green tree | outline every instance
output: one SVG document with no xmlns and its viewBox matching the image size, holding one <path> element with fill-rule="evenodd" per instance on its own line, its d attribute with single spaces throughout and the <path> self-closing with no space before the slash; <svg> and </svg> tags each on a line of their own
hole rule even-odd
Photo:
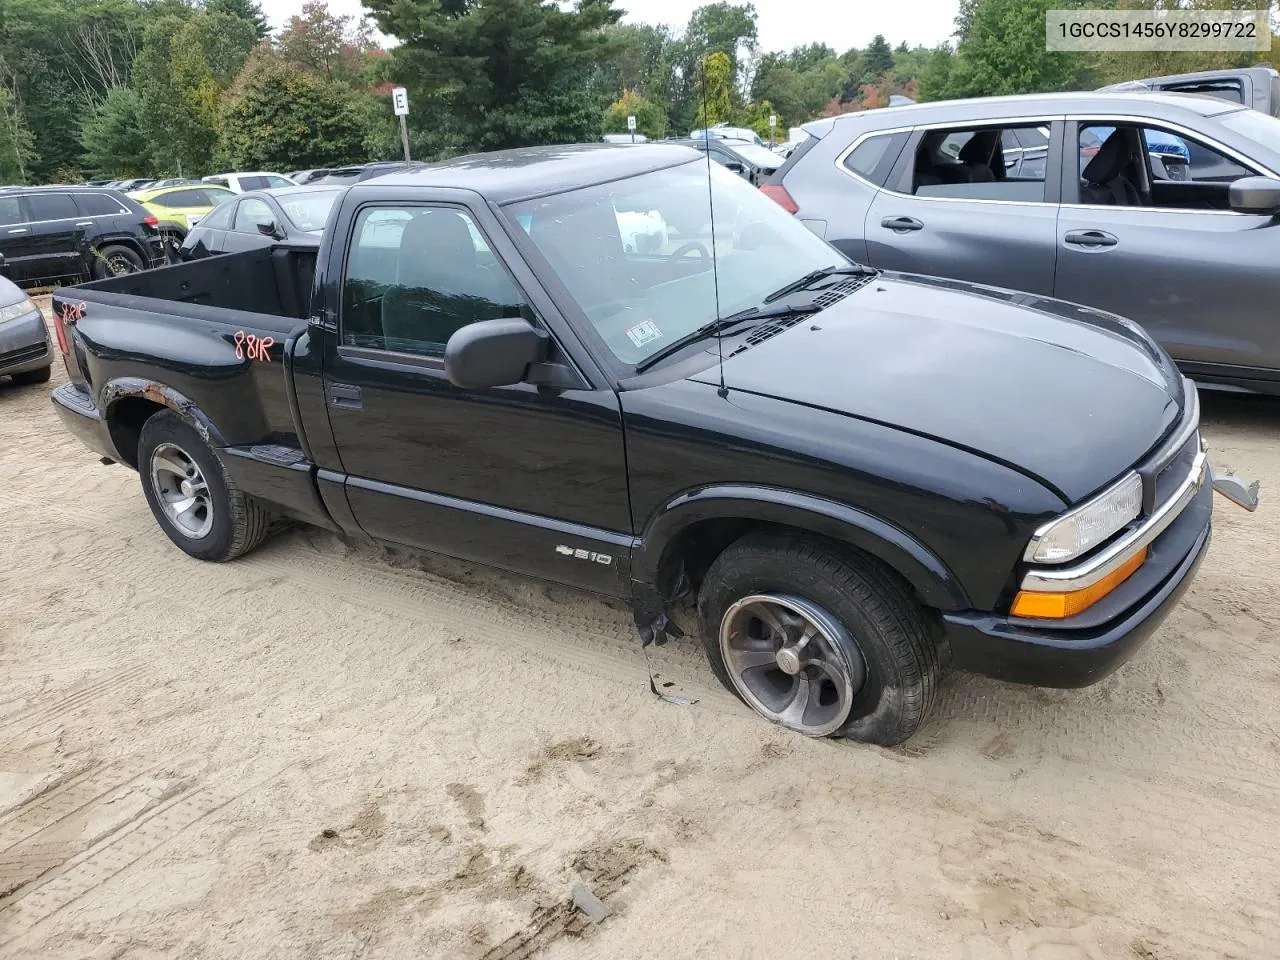
<svg viewBox="0 0 1280 960">
<path fill-rule="evenodd" d="M 686 130 L 697 123 L 697 114 L 701 109 L 699 72 L 707 56 L 717 52 L 725 55 L 730 65 L 729 71 L 731 103 L 739 102 L 738 84 L 747 86 L 740 55 L 742 51 L 754 51 L 757 47 L 756 11 L 752 3 L 738 5 L 722 0 L 694 9 L 682 36 L 672 46 L 671 57 L 676 70 L 669 91 L 668 107 L 672 125 L 678 129 Z"/>
<path fill-rule="evenodd" d="M 883 35 L 877 34 L 861 56 L 861 78 L 863 83 L 875 83 L 892 70 L 894 65 L 893 50 Z"/>
<path fill-rule="evenodd" d="M 364 71 L 366 58 L 378 48 L 372 39 L 366 22 L 351 16 L 339 16 L 332 14 L 324 0 L 310 0 L 301 7 L 301 13 L 290 18 L 276 42 L 276 48 L 286 61 L 317 72 L 346 79 L 358 79 Z"/>
<path fill-rule="evenodd" d="M 955 61 L 954 52 L 944 44 L 935 48 L 930 54 L 919 77 L 918 93 L 920 101 L 926 101 L 946 99 L 950 97 L 952 88 L 951 76 Z"/>
<path fill-rule="evenodd" d="M 266 38 L 270 32 L 269 22 L 257 0 L 204 0 L 204 10 L 210 13 L 222 13 L 241 18 L 253 24 L 257 38 L 261 40 Z"/>
<path fill-rule="evenodd" d="M 364 144 L 366 129 L 352 91 L 344 85 L 325 79 L 271 54 L 262 54 L 251 58 L 227 94 L 220 111 L 219 158 L 237 168 L 287 169 L 348 163 L 366 158 Z"/>
<path fill-rule="evenodd" d="M 651 138 L 659 138 L 665 135 L 667 127 L 667 120 L 665 112 L 661 107 L 632 90 L 626 90 L 620 98 L 612 103 L 605 111 L 603 133 L 628 133 L 627 117 L 632 116 L 636 118 L 637 132 Z"/>
<path fill-rule="evenodd" d="M 26 124 L 19 107 L 7 87 L 0 86 L 0 182 L 8 184 L 20 184 L 28 182 L 32 162 L 36 155 L 34 138 Z"/>
<path fill-rule="evenodd" d="M 612 40 L 601 28 L 617 22 L 622 14 L 607 0 L 580 0 L 571 10 L 537 0 L 487 0 L 483 4 L 462 0 L 366 0 L 378 28 L 402 41 L 391 53 L 391 73 L 409 88 L 417 117 L 430 117 L 427 127 L 417 122 L 419 143 L 431 154 L 583 140 L 596 136 L 605 102 L 590 89 L 591 70 L 612 53 Z"/>
<path fill-rule="evenodd" d="M 94 176 L 114 177 L 146 175 L 152 168 L 152 146 L 143 134 L 142 107 L 138 94 L 130 88 L 121 87 L 113 90 L 85 122 L 81 131 L 81 140 L 84 146 L 83 166 Z"/>
<path fill-rule="evenodd" d="M 966 38 L 959 45 L 946 90 L 948 97 L 1004 95 L 1070 89 L 1086 83 L 1088 63 L 1081 54 L 1045 51 L 1045 13 L 1056 6 L 1060 0 L 974 0 Z"/>
<path fill-rule="evenodd" d="M 698 78 L 701 96 L 698 104 L 697 123 L 701 129 L 729 120 L 733 108 L 732 99 L 732 64 L 725 52 L 717 51 L 706 56 L 702 62 Z"/>
<path fill-rule="evenodd" d="M 141 130 L 150 144 L 153 170 L 194 174 L 210 167 L 217 140 L 218 98 L 238 72 L 257 41 L 253 25 L 246 20 L 223 13 L 200 12 L 185 19 L 177 15 L 165 15 L 152 22 L 145 33 L 143 44 L 134 65 L 134 88 L 139 96 Z"/>
</svg>

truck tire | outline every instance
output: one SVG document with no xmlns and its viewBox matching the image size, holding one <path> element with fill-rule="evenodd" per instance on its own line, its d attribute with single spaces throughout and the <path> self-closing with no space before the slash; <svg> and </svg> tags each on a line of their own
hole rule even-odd
<svg viewBox="0 0 1280 960">
<path fill-rule="evenodd" d="M 713 671 L 726 687 L 765 718 L 808 736 L 837 736 L 889 746 L 904 742 L 915 732 L 931 708 L 942 671 L 942 650 L 932 635 L 923 610 L 902 580 L 878 561 L 824 540 L 771 532 L 748 534 L 725 549 L 709 568 L 700 589 L 698 605 L 705 648 Z"/>
<path fill-rule="evenodd" d="M 258 546 L 268 534 L 272 517 L 255 499 L 239 490 L 227 474 L 215 453 L 192 426 L 168 409 L 151 416 L 142 427 L 138 449 L 138 468 L 145 497 L 159 525 L 176 545 L 194 558 L 221 563 L 240 556 Z"/>
<path fill-rule="evenodd" d="M 118 276 L 142 271 L 146 267 L 137 252 L 126 246 L 115 244 L 101 248 L 94 255 L 93 272 L 96 279 L 103 279 L 110 276 Z"/>
<path fill-rule="evenodd" d="M 14 384 L 19 385 L 32 385 L 44 383 L 49 381 L 51 377 L 51 365 L 35 370 L 11 375 Z"/>
</svg>

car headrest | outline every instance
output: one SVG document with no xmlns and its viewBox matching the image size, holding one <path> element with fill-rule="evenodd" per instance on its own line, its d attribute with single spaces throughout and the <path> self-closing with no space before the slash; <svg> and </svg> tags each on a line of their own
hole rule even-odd
<svg viewBox="0 0 1280 960">
<path fill-rule="evenodd" d="M 1127 132 L 1121 128 L 1117 128 L 1107 137 L 1096 154 L 1085 167 L 1081 175 L 1086 182 L 1094 184 L 1104 184 L 1116 178 L 1133 159 Z"/>
</svg>

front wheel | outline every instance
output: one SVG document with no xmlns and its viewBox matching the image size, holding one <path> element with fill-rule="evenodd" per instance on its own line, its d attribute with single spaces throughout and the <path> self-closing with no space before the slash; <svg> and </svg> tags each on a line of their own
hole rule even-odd
<svg viewBox="0 0 1280 960">
<path fill-rule="evenodd" d="M 884 745 L 900 744 L 915 732 L 930 710 L 942 671 L 942 651 L 930 631 L 922 608 L 899 577 L 875 560 L 825 540 L 771 533 L 749 534 L 725 549 L 708 570 L 698 596 L 703 638 L 710 664 L 722 684 L 765 718 L 809 737 L 836 735 Z"/>
<path fill-rule="evenodd" d="M 145 496 L 158 524 L 178 547 L 197 559 L 218 562 L 234 559 L 261 544 L 268 532 L 271 516 L 255 499 L 241 491 L 224 471 L 220 461 L 198 432 L 173 411 L 163 411 L 150 417 L 142 428 L 138 451 L 138 468 Z"/>
</svg>

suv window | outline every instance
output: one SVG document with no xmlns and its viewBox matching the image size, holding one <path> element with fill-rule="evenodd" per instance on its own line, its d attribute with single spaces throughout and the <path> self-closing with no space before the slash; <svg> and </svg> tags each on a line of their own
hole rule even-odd
<svg viewBox="0 0 1280 960">
<path fill-rule="evenodd" d="M 277 176 L 271 176 L 263 178 L 267 181 L 267 186 L 273 188 L 294 186 L 295 185 L 283 177 Z"/>
<path fill-rule="evenodd" d="M 882 134 L 868 138 L 858 145 L 844 160 L 844 166 L 851 171 L 868 180 L 872 180 L 877 167 L 880 163 L 892 138 L 892 134 Z"/>
<path fill-rule="evenodd" d="M 262 189 L 268 186 L 268 178 L 260 176 L 240 176 L 238 180 L 241 191 L 245 192 Z"/>
<path fill-rule="evenodd" d="M 209 183 L 223 187 L 229 187 L 229 180 L 225 177 L 211 177 L 206 179 Z"/>
<path fill-rule="evenodd" d="M 79 216 L 76 206 L 70 195 L 57 193 L 32 193 L 27 196 L 27 202 L 31 218 L 34 222 L 73 219 Z"/>
<path fill-rule="evenodd" d="M 1251 170 L 1217 150 L 1190 137 L 1154 126 L 1087 124 L 1082 122 L 1079 137 L 1080 191 L 1083 204 L 1155 207 L 1169 209 L 1229 209 L 1228 188 L 1231 181 L 1254 174 Z M 1104 150 L 1113 150 L 1114 140 L 1126 159 L 1117 171 L 1113 165 L 1098 165 L 1093 162 Z M 1144 192 L 1142 170 L 1138 164 L 1145 166 L 1150 189 Z"/>
<path fill-rule="evenodd" d="M 911 192 L 918 196 L 1034 202 L 1043 202 L 1045 197 L 1045 166 L 1048 144 L 1047 134 L 1043 146 L 1022 146 L 1024 133 L 1032 144 L 1037 143 L 1041 130 L 1049 129 L 1042 123 L 1008 127 L 988 126 L 925 131 L 917 148 L 912 174 Z M 1012 142 L 1020 145 L 1012 156 L 1017 161 L 1011 164 L 1004 150 Z"/>
<path fill-rule="evenodd" d="M 127 212 L 121 203 L 108 194 L 102 193 L 79 193 L 72 196 L 79 215 L 84 216 L 110 216 L 122 214 Z"/>
<path fill-rule="evenodd" d="M 233 230 L 240 232 L 258 234 L 258 225 L 272 223 L 276 219 L 269 205 L 261 199 L 255 198 L 242 199 L 236 212 Z"/>
<path fill-rule="evenodd" d="M 0 197 L 0 226 L 11 226 L 26 222 L 26 217 L 19 197 L 14 195 Z"/>
<path fill-rule="evenodd" d="M 521 316 L 533 320 L 533 312 L 468 215 L 460 210 L 440 207 L 368 207 L 357 216 L 343 287 L 342 342 L 347 345 L 440 357 L 451 334 L 467 324 L 487 319 Z"/>
</svg>

